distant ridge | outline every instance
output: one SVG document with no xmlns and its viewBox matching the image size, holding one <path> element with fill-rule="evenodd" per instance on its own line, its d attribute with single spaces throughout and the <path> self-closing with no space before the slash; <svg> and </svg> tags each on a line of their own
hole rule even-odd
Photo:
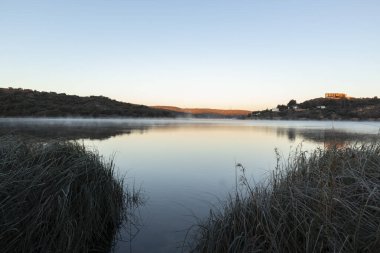
<svg viewBox="0 0 380 253">
<path fill-rule="evenodd" d="M 143 105 L 139 105 L 117 101 L 103 96 L 96 96 L 82 97 L 74 95 L 66 95 L 65 93 L 45 92 L 27 89 L 15 88 L 0 88 L 0 117 L 173 117 L 184 116 L 183 113 L 153 108 Z"/>
<path fill-rule="evenodd" d="M 168 110 L 178 112 L 190 114 L 197 116 L 204 116 L 208 115 L 212 116 L 212 115 L 216 116 L 231 117 L 238 117 L 247 116 L 252 111 L 244 110 L 233 110 L 221 109 L 201 108 L 182 108 L 171 106 L 152 106 L 153 108 L 160 109 Z"/>
</svg>

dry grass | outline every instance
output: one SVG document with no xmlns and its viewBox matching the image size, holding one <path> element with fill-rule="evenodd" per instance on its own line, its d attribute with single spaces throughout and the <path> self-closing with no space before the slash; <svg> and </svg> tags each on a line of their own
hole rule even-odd
<svg viewBox="0 0 380 253">
<path fill-rule="evenodd" d="M 192 252 L 294 252 L 378 252 L 380 245 L 380 144 L 356 146 L 338 149 L 318 150 L 310 153 L 298 151 L 283 163 L 278 158 L 278 165 L 272 176 L 266 183 L 253 186 L 249 184 L 242 165 L 237 165 L 242 174 L 241 182 L 244 190 L 231 195 L 221 209 L 211 211 L 208 219 L 198 224 Z"/>
<path fill-rule="evenodd" d="M 2 253 L 11 252 L 108 252 L 111 248 L 118 228 L 127 218 L 128 205 L 136 204 L 139 200 L 137 193 L 126 193 L 123 188 L 123 180 L 115 178 L 113 161 L 106 162 L 94 151 L 87 151 L 84 146 L 74 142 L 29 143 L 11 137 L 4 138 L 0 138 L 0 248 Z"/>
</svg>

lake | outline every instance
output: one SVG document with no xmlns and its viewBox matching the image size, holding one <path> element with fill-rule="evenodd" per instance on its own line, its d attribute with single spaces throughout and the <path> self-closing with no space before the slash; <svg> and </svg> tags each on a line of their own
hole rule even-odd
<svg viewBox="0 0 380 253">
<path fill-rule="evenodd" d="M 181 252 L 180 248 L 189 229 L 199 219 L 205 218 L 212 207 L 219 204 L 236 187 L 235 164 L 239 163 L 243 164 L 252 183 L 264 180 L 274 168 L 276 161 L 275 148 L 286 159 L 289 154 L 299 148 L 303 150 L 311 150 L 318 147 L 343 146 L 357 142 L 372 141 L 380 137 L 380 122 L 285 121 L 246 120 L 164 119 L 29 119 L 0 119 L 0 135 L 9 134 L 17 134 L 29 138 L 49 139 L 56 138 L 80 141 L 90 148 L 97 149 L 105 158 L 114 157 L 117 172 L 126 176 L 126 183 L 141 188 L 145 204 L 135 211 L 139 222 L 139 227 L 127 226 L 126 230 L 121 231 L 124 241 L 117 241 L 115 252 L 166 252 Z M 130 232 L 134 235 L 133 239 Z"/>
</svg>

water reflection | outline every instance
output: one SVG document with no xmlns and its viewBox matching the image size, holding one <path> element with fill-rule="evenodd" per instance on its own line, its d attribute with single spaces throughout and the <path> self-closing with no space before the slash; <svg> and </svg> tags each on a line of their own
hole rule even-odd
<svg viewBox="0 0 380 253">
<path fill-rule="evenodd" d="M 297 133 L 295 129 L 293 128 L 276 128 L 276 135 L 279 137 L 284 137 L 286 136 L 289 140 L 293 142 L 294 141 L 296 140 L 296 135 Z"/>
<path fill-rule="evenodd" d="M 194 215 L 199 218 L 207 217 L 211 203 L 217 203 L 217 199 L 223 199 L 235 187 L 235 162 L 242 163 L 247 169 L 247 175 L 257 181 L 268 176 L 276 164 L 274 148 L 278 148 L 286 158 L 290 147 L 301 143 L 305 149 L 312 149 L 318 146 L 339 145 L 378 138 L 380 123 L 346 122 L 338 122 L 333 125 L 329 122 L 299 121 L 261 121 L 227 120 L 166 120 L 98 119 L 94 120 L 66 119 L 40 120 L 26 119 L 0 119 L 0 134 L 18 134 L 40 138 L 84 139 L 84 145 L 95 146 L 105 158 L 115 153 L 115 163 L 119 172 L 126 175 L 142 185 L 147 201 L 140 211 L 143 224 L 138 234 L 131 243 L 118 242 L 117 252 L 147 252 L 164 253 L 179 252 L 178 248 L 186 234 L 186 229 L 194 224 Z M 125 240 L 130 240 L 128 229 L 121 232 Z"/>
<path fill-rule="evenodd" d="M 2 125 L 4 126 L 0 126 L 0 135 L 19 135 L 31 138 L 45 139 L 60 138 L 58 139 L 71 140 L 85 139 L 96 140 L 104 140 L 121 135 L 128 135 L 133 133 L 137 133 L 142 134 L 148 130 L 148 127 L 131 127 L 109 126 L 79 126 L 45 125 L 39 125 L 41 126 L 30 125 L 6 126 Z"/>
<path fill-rule="evenodd" d="M 267 134 L 271 134 L 275 133 L 277 137 L 282 138 L 286 137 L 291 143 L 297 140 L 309 141 L 318 144 L 322 144 L 327 147 L 336 146 L 343 146 L 352 143 L 362 141 L 366 142 L 378 140 L 380 135 L 380 124 L 375 122 L 370 123 L 371 130 L 355 132 L 358 128 L 351 129 L 346 127 L 341 127 L 336 128 L 328 123 L 324 122 L 317 124 L 317 127 L 308 127 L 304 128 L 287 122 L 277 121 L 263 121 L 253 122 L 230 120 L 191 120 L 187 119 L 173 120 L 151 119 L 111 119 L 51 118 L 40 119 L 28 118 L 0 118 L 0 135 L 7 135 L 11 134 L 40 139 L 57 139 L 76 140 L 80 139 L 99 140 L 106 140 L 110 138 L 123 135 L 138 134 L 143 134 L 153 129 L 162 131 L 171 132 L 186 128 L 190 128 L 194 131 L 207 129 L 214 130 L 229 130 L 233 131 L 250 130 L 260 133 Z M 345 126 L 348 122 L 342 122 L 341 126 Z M 350 122 L 350 124 L 361 124 L 354 122 Z"/>
<path fill-rule="evenodd" d="M 297 138 L 305 141 L 309 141 L 318 144 L 323 144 L 323 146 L 327 148 L 334 147 L 343 147 L 351 144 L 360 143 L 374 142 L 380 140 L 380 134 L 358 133 L 345 131 L 337 129 L 317 129 L 313 130 L 309 129 L 285 128 L 276 128 L 276 133 L 278 137 L 287 137 L 290 142 L 294 142 Z"/>
</svg>

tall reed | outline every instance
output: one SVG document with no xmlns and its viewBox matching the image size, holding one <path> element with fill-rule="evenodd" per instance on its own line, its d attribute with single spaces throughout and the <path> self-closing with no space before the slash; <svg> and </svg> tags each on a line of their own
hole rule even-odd
<svg viewBox="0 0 380 253">
<path fill-rule="evenodd" d="M 2 137 L 0 141 L 0 248 L 2 253 L 11 252 L 107 252 L 111 249 L 112 243 L 118 228 L 128 217 L 127 213 L 128 205 L 138 202 L 137 194 L 124 192 L 122 179 L 115 177 L 113 160 L 106 162 L 97 152 L 87 150 L 84 146 L 75 142 L 51 142 L 47 143 L 25 142 L 13 137 Z"/>
<path fill-rule="evenodd" d="M 191 251 L 204 253 L 209 252 L 332 252 L 379 252 L 380 246 L 380 144 L 354 146 L 342 148 L 318 149 L 310 153 L 298 151 L 283 163 L 279 157 L 277 166 L 269 180 L 264 183 L 253 185 L 249 183 L 242 164 L 236 165 L 241 172 L 241 183 L 244 189 L 231 195 L 219 210 L 211 210 L 208 218 L 197 225 Z"/>
</svg>

